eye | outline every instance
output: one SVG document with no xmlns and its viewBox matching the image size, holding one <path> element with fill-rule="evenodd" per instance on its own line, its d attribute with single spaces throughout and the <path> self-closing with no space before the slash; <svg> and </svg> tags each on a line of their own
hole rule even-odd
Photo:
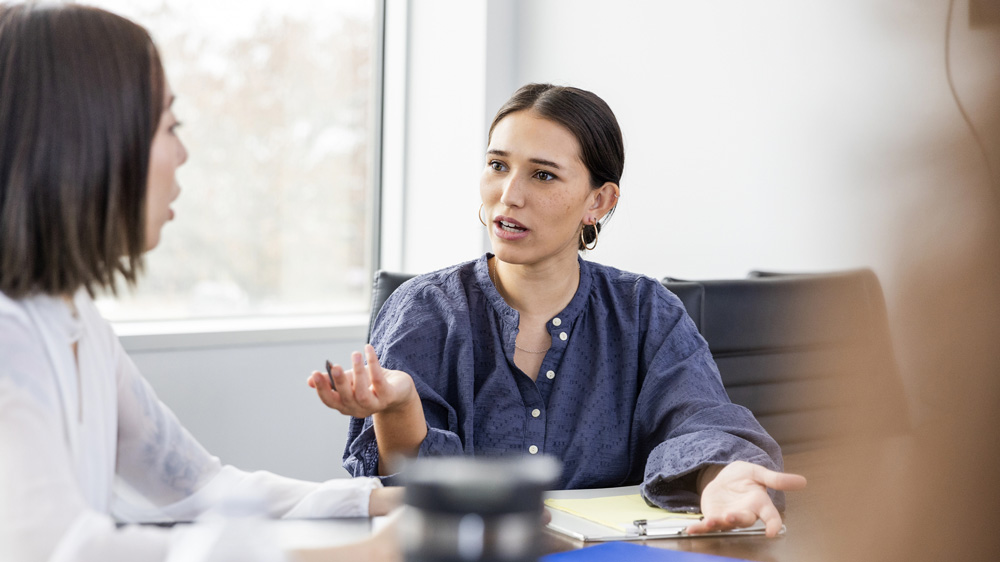
<svg viewBox="0 0 1000 562">
<path fill-rule="evenodd" d="M 506 170 L 506 166 L 501 162 L 496 160 L 492 160 L 488 162 L 488 166 L 495 171 L 501 172 Z"/>
<path fill-rule="evenodd" d="M 555 175 L 543 170 L 538 170 L 533 176 L 542 181 L 547 182 L 557 179 Z"/>
<path fill-rule="evenodd" d="M 182 127 L 183 123 L 179 121 L 175 121 L 168 129 L 170 133 L 175 133 L 178 128 Z"/>
</svg>

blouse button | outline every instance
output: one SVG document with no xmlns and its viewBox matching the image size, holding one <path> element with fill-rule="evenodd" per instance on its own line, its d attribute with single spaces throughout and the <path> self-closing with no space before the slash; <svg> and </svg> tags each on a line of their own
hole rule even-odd
<svg viewBox="0 0 1000 562">
<path fill-rule="evenodd" d="M 552 320 L 552 325 L 557 327 L 561 325 L 561 319 L 557 317 Z"/>
<path fill-rule="evenodd" d="M 546 372 L 546 377 L 551 380 L 552 378 L 553 380 L 555 376 L 555 372 L 551 370 L 550 370 Z"/>
<path fill-rule="evenodd" d="M 566 332 L 561 332 L 559 335 L 560 340 L 565 341 L 568 339 L 568 334 L 567 336 Z"/>
<path fill-rule="evenodd" d="M 538 447 L 534 445 L 531 445 L 528 450 L 530 454 L 535 455 L 533 454 L 537 454 L 538 450 Z"/>
<path fill-rule="evenodd" d="M 540 410 L 536 408 L 537 409 L 533 409 L 531 413 L 532 417 L 537 418 L 540 416 Z"/>
</svg>

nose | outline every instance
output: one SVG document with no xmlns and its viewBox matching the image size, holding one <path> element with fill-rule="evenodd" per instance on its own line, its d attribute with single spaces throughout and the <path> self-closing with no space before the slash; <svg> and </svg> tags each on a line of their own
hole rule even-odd
<svg viewBox="0 0 1000 562">
<path fill-rule="evenodd" d="M 178 138 L 178 167 L 182 165 L 187 161 L 188 157 L 188 152 L 183 142 Z"/>
<path fill-rule="evenodd" d="M 504 182 L 500 200 L 503 204 L 509 207 L 521 207 L 524 203 L 524 192 L 522 188 L 522 183 L 516 174 L 510 174 Z"/>
</svg>

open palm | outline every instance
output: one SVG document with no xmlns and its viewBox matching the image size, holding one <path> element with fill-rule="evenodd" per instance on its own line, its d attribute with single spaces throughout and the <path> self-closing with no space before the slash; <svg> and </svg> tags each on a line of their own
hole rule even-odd
<svg viewBox="0 0 1000 562">
<path fill-rule="evenodd" d="M 329 407 L 347 415 L 360 418 L 387 411 L 406 402 L 415 397 L 415 388 L 411 377 L 405 372 L 382 368 L 371 345 L 366 345 L 367 365 L 360 352 L 352 353 L 352 369 L 345 370 L 337 364 L 332 367 L 330 373 L 336 388 L 332 388 L 326 375 L 317 371 L 312 374 L 308 381 L 309 386 L 315 388 L 320 399 Z"/>
<path fill-rule="evenodd" d="M 701 508 L 705 519 L 688 527 L 688 533 L 695 534 L 751 526 L 759 519 L 764 522 L 767 536 L 776 536 L 780 531 L 782 523 L 781 516 L 768 495 L 768 488 L 786 491 L 798 490 L 806 486 L 806 479 L 799 475 L 775 472 L 754 464 L 741 461 L 736 461 L 723 468 L 705 487 L 701 495 Z"/>
</svg>

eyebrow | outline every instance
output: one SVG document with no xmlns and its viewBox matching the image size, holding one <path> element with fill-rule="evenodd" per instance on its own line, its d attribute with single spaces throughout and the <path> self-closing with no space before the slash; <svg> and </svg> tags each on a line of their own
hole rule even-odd
<svg viewBox="0 0 1000 562">
<path fill-rule="evenodd" d="M 176 95 L 172 94 L 167 104 L 166 105 L 165 109 L 170 109 L 176 99 Z"/>
<path fill-rule="evenodd" d="M 552 161 L 543 159 L 536 158 L 532 158 L 528 160 L 532 163 L 557 169 L 563 169 L 560 165 Z M 506 151 L 495 149 L 490 149 L 486 153 L 503 157 L 509 157 L 510 153 Z"/>
</svg>

